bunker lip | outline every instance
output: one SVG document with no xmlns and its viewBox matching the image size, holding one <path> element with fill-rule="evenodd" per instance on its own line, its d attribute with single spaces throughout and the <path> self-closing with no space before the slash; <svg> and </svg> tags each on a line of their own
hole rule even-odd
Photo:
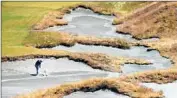
<svg viewBox="0 0 177 98">
<path fill-rule="evenodd" d="M 97 14 L 103 15 L 107 15 L 110 16 L 111 15 L 116 16 L 115 13 L 110 13 L 106 14 L 101 12 L 102 11 L 96 11 L 96 9 L 94 9 L 94 6 L 89 6 L 82 4 L 80 5 L 78 5 L 74 8 L 70 10 L 76 10 L 77 8 L 81 8 L 88 9 L 92 11 Z"/>
<path fill-rule="evenodd" d="M 115 98 L 119 97 L 124 98 L 131 98 L 125 95 L 119 94 L 115 92 L 113 92 L 109 90 L 105 89 L 106 90 L 101 89 L 103 90 L 98 90 L 93 92 L 89 92 L 77 91 L 63 97 L 66 98 L 84 98 L 88 97 L 95 98 L 101 98 L 99 97 L 106 98 Z"/>
<path fill-rule="evenodd" d="M 137 40 L 138 41 L 143 41 L 143 40 L 155 38 L 160 39 L 160 37 L 158 36 L 154 36 L 156 35 L 145 38 L 140 38 L 133 35 L 129 32 L 121 31 L 120 32 L 117 28 L 116 33 L 126 35 L 131 35 L 132 37 L 133 38 Z"/>
<path fill-rule="evenodd" d="M 176 80 L 177 80 L 177 70 L 173 68 L 169 68 L 167 69 L 156 70 L 141 72 L 140 72 L 124 75 L 126 76 L 121 76 L 118 78 L 117 79 L 129 82 L 139 82 L 150 83 L 154 83 L 161 84 L 170 83 Z"/>
</svg>

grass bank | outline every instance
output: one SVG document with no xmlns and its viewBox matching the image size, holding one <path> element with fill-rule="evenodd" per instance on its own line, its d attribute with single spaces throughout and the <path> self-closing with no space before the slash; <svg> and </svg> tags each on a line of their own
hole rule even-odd
<svg viewBox="0 0 177 98">
<path fill-rule="evenodd" d="M 162 84 L 165 83 L 170 83 L 176 80 L 177 80 L 177 70 L 172 68 L 167 69 L 150 71 L 140 72 L 134 73 L 130 75 L 120 77 L 119 79 L 124 81 L 131 82 L 139 82 L 154 83 Z"/>
<path fill-rule="evenodd" d="M 177 26 L 176 17 L 177 19 L 176 12 L 177 2 L 153 2 L 150 4 L 145 6 L 145 7 L 138 9 L 126 16 L 121 17 L 119 20 L 117 28 L 117 31 L 121 32 L 128 33 L 132 34 L 135 38 L 139 39 L 156 37 L 163 38 L 170 38 L 175 36 L 176 38 L 176 30 L 177 32 L 176 24 Z"/>
<path fill-rule="evenodd" d="M 37 91 L 26 95 L 22 95 L 15 97 L 18 98 L 62 98 L 66 95 L 70 94 L 74 92 L 79 91 L 91 92 L 96 91 L 100 89 L 107 89 L 111 90 L 120 94 L 127 95 L 133 98 L 161 98 L 163 97 L 162 92 L 156 92 L 151 89 L 147 88 L 146 88 L 135 83 L 126 82 L 117 80 L 105 79 L 95 78 L 97 79 L 92 79 L 79 82 L 73 83 L 68 84 L 60 85 L 56 87 L 44 90 Z"/>
<path fill-rule="evenodd" d="M 129 42 L 123 39 L 115 38 L 103 38 L 87 36 L 79 35 L 74 35 L 69 33 L 57 32 L 31 32 L 26 38 L 23 43 L 25 47 L 26 46 L 30 46 L 40 48 L 46 48 L 53 47 L 59 45 L 72 46 L 76 44 L 77 43 L 88 45 L 98 45 L 109 46 L 121 48 L 126 49 L 130 48 L 131 44 L 132 46 L 131 42 Z"/>
</svg>

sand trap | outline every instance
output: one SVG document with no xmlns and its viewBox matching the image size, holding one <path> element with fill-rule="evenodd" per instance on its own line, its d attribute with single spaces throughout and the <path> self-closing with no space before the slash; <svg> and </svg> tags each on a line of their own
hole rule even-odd
<svg viewBox="0 0 177 98">
<path fill-rule="evenodd" d="M 176 92 L 177 85 L 177 81 L 172 82 L 174 83 L 161 84 L 151 83 L 143 83 L 141 84 L 147 87 L 151 88 L 156 91 L 163 91 L 163 93 L 165 97 L 166 98 L 177 98 L 177 93 L 176 95 L 177 91 Z"/>
<path fill-rule="evenodd" d="M 2 74 L 5 75 L 11 75 L 28 73 L 29 74 L 34 74 L 36 73 L 36 69 L 35 69 L 34 65 L 37 60 L 41 60 L 43 61 L 41 65 L 42 69 L 41 67 L 41 71 L 42 73 L 45 69 L 47 72 L 48 73 L 55 72 L 59 72 L 76 71 L 97 71 L 95 70 L 89 66 L 81 62 L 77 62 L 70 60 L 66 59 L 68 58 L 53 59 L 55 58 L 47 59 L 41 59 L 40 58 L 38 59 L 29 59 L 22 61 L 5 62 L 2 63 Z"/>
<path fill-rule="evenodd" d="M 88 9 L 81 8 L 77 8 L 77 9 L 68 14 L 64 15 L 64 20 L 65 18 L 68 22 L 69 21 L 68 25 L 60 26 L 56 26 L 47 28 L 46 31 L 61 31 L 68 32 L 74 34 L 85 35 L 101 37 L 115 37 L 122 38 L 130 40 L 134 40 L 131 35 L 127 35 L 121 34 L 116 33 L 116 28 L 113 24 L 112 26 L 112 22 L 114 18 L 114 16 L 103 15 L 97 14 L 92 11 Z"/>
<path fill-rule="evenodd" d="M 100 91 L 90 92 L 80 92 L 82 91 L 75 92 L 71 94 L 64 97 L 65 98 L 131 98 L 129 97 L 124 95 L 118 94 L 108 90 L 98 90 Z"/>
<path fill-rule="evenodd" d="M 141 58 L 149 61 L 154 64 L 149 65 L 145 65 L 129 64 L 124 64 L 126 65 L 122 67 L 123 73 L 129 73 L 138 71 L 142 71 L 156 69 L 164 69 L 169 67 L 173 64 L 171 64 L 171 60 L 163 57 L 159 54 L 159 52 L 155 50 L 149 51 L 147 51 L 148 48 L 141 46 L 134 46 L 129 49 L 122 49 L 110 47 L 103 46 L 85 45 L 77 44 L 71 47 L 61 46 L 59 46 L 54 47 L 51 49 L 60 50 L 66 50 L 76 52 L 86 52 L 99 53 L 103 53 L 112 56 L 130 57 L 131 58 Z"/>
</svg>

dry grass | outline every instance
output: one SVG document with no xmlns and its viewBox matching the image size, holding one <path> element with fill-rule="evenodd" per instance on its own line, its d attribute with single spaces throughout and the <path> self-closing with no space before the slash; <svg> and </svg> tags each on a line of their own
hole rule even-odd
<svg viewBox="0 0 177 98">
<path fill-rule="evenodd" d="M 176 19 L 177 18 L 176 13 L 177 13 L 176 10 L 177 2 L 153 2 L 145 7 L 137 10 L 133 13 L 127 16 L 128 17 L 122 17 L 124 18 L 120 19 L 119 24 L 117 27 L 117 31 L 125 32 L 126 33 L 130 33 L 136 38 L 140 39 L 145 38 L 158 37 L 162 38 L 165 37 L 172 37 L 170 36 L 176 34 L 177 29 L 176 28 L 177 24 Z M 170 35 L 169 33 L 170 31 Z"/>
<path fill-rule="evenodd" d="M 31 46 L 40 48 L 45 47 L 53 47 L 59 45 L 73 46 L 76 42 L 77 43 L 88 45 L 98 45 L 109 46 L 116 47 L 120 48 L 127 49 L 131 46 L 131 43 L 123 39 L 115 38 L 102 38 L 86 36 L 77 35 L 73 35 L 68 33 L 56 32 L 31 32 L 24 41 L 24 45 L 27 46 Z"/>
<path fill-rule="evenodd" d="M 108 56 L 104 54 L 98 54 L 92 53 L 88 54 L 78 53 L 76 54 L 71 54 L 69 58 L 76 61 L 82 61 L 86 63 L 92 67 L 93 68 L 99 69 L 107 71 L 116 72 L 121 72 L 121 68 L 120 67 L 124 65 L 122 64 L 133 64 L 146 65 L 151 63 L 143 59 L 126 58 L 118 57 L 114 57 Z"/>
<path fill-rule="evenodd" d="M 130 81 L 137 81 L 148 82 L 165 83 L 172 82 L 176 80 L 177 74 L 177 56 L 177 52 L 176 48 L 177 40 L 176 41 L 177 35 L 176 33 L 177 29 L 177 21 L 176 23 L 177 16 L 176 5 L 177 7 L 177 2 L 153 2 L 143 8 L 142 8 L 135 11 L 126 17 L 124 17 L 119 20 L 120 25 L 119 23 L 117 30 L 122 32 L 123 33 L 128 33 L 132 34 L 135 38 L 141 39 L 145 38 L 158 37 L 160 38 L 160 40 L 151 42 L 139 41 L 139 44 L 147 46 L 153 49 L 155 49 L 159 51 L 161 55 L 166 57 L 172 59 L 173 63 L 173 67 L 168 69 L 162 70 L 157 70 L 145 72 L 136 73 L 127 77 L 124 77 L 125 80 Z"/>
<path fill-rule="evenodd" d="M 120 48 L 126 49 L 130 48 L 131 44 L 132 43 L 128 41 L 123 39 L 117 38 L 101 38 L 86 36 L 81 36 L 77 35 L 75 39 L 77 43 L 89 45 L 97 45 L 110 46 Z"/>
<path fill-rule="evenodd" d="M 156 92 L 151 89 L 147 88 L 144 87 L 134 83 L 126 82 L 117 80 L 97 78 L 95 79 L 86 80 L 74 83 L 67 84 L 61 85 L 60 85 L 56 87 L 41 91 L 37 91 L 30 94 L 17 96 L 16 98 L 63 98 L 63 96 L 70 94 L 77 91 L 83 91 L 88 92 L 93 91 L 91 92 L 101 89 L 108 89 L 121 94 L 127 95 L 134 98 L 161 98 L 163 97 L 162 92 Z"/>
<path fill-rule="evenodd" d="M 175 69 L 168 69 L 163 70 L 156 70 L 152 71 L 140 72 L 134 73 L 130 75 L 120 77 L 119 79 L 124 81 L 131 82 L 142 82 L 153 83 L 151 82 L 155 83 L 159 83 L 160 84 L 165 83 L 169 83 L 174 81 L 177 80 L 177 70 Z"/>
</svg>

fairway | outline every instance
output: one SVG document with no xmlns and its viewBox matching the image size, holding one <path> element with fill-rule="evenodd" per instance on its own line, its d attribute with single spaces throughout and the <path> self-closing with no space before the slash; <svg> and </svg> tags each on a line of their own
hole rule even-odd
<svg viewBox="0 0 177 98">
<path fill-rule="evenodd" d="M 71 5 L 78 3 L 80 2 L 2 2 L 2 55 L 15 55 L 21 52 L 23 52 L 22 54 L 25 52 L 32 52 L 34 49 L 31 50 L 31 48 L 25 47 L 23 44 L 24 39 L 28 36 L 32 26 L 39 21 L 40 21 L 41 18 L 50 11 L 53 10 L 61 8 L 64 6 Z M 22 49 L 23 51 L 18 51 Z"/>
</svg>

